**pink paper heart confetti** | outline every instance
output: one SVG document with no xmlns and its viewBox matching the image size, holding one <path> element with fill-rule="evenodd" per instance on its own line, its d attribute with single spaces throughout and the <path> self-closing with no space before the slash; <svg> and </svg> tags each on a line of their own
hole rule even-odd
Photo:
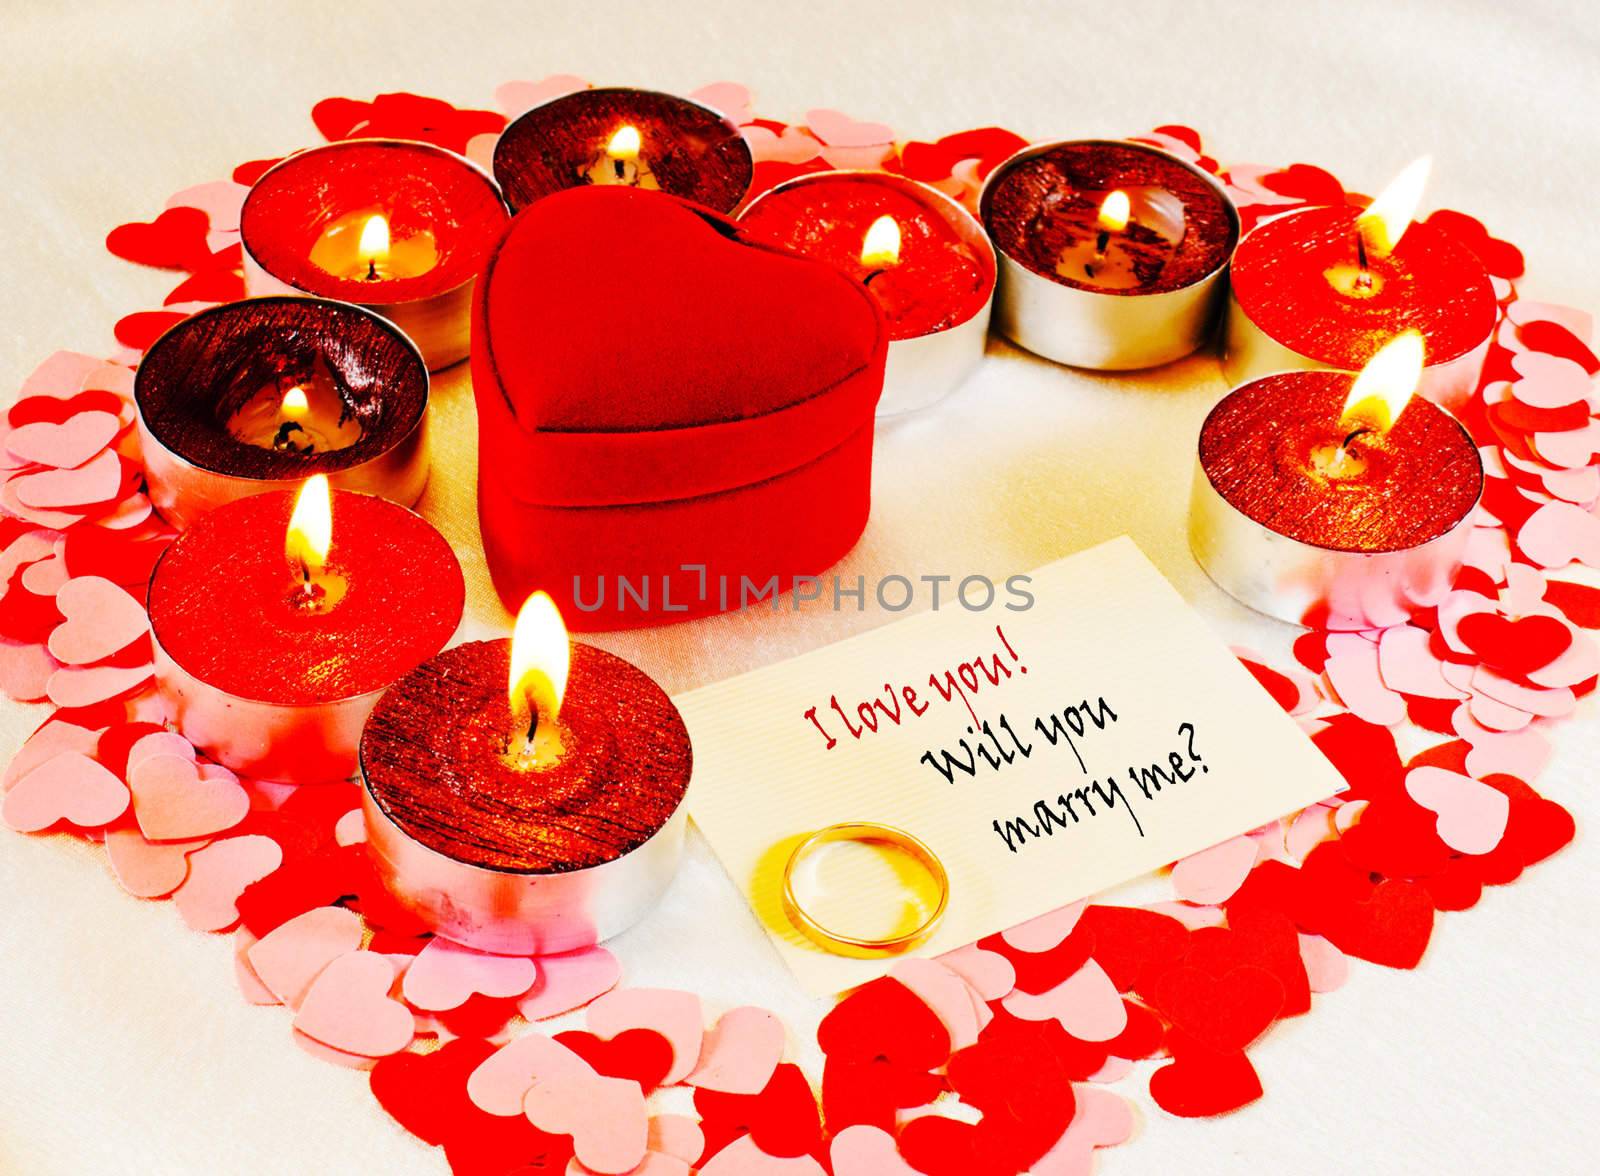
<svg viewBox="0 0 1600 1176">
<path fill-rule="evenodd" d="M 1083 900 L 1046 913 L 1002 932 L 1002 939 L 1010 946 L 1019 951 L 1038 953 L 1049 951 L 1065 940 L 1075 927 L 1088 902 Z"/>
<path fill-rule="evenodd" d="M 112 666 L 80 667 L 63 667 L 52 674 L 47 684 L 46 691 L 49 700 L 58 707 L 67 709 L 92 706 L 130 692 L 145 684 L 153 674 L 153 666 L 145 665 L 131 668 Z"/>
<path fill-rule="evenodd" d="M 1600 518 L 1571 503 L 1556 501 L 1542 506 L 1529 517 L 1517 534 L 1517 544 L 1529 559 L 1547 569 L 1563 568 L 1575 560 L 1591 566 L 1600 566 Z"/>
<path fill-rule="evenodd" d="M 1119 1035 L 1127 1025 L 1126 1008 L 1115 986 L 1098 963 L 1091 958 L 1071 976 L 1046 992 L 1036 995 L 1015 991 L 1002 1000 L 1005 1009 L 1022 1020 L 1037 1021 L 1055 1019 L 1072 1035 L 1084 1041 L 1107 1041 Z"/>
<path fill-rule="evenodd" d="M 846 1128 L 834 1136 L 830 1144 L 830 1157 L 833 1167 L 834 1176 L 921 1176 L 900 1155 L 893 1136 L 879 1127 L 866 1124 L 858 1124 Z"/>
<path fill-rule="evenodd" d="M 32 396 L 47 396 L 60 399 L 69 399 L 84 387 L 86 379 L 104 363 L 100 358 L 64 350 L 53 353 L 38 365 L 23 382 L 17 398 L 22 399 Z"/>
<path fill-rule="evenodd" d="M 293 1009 L 300 1008 L 313 983 L 333 961 L 360 948 L 363 931 L 360 917 L 344 908 L 330 906 L 311 909 L 284 922 L 255 943 L 246 954 L 253 973 L 278 1001 Z"/>
<path fill-rule="evenodd" d="M 1524 711 L 1536 717 L 1557 718 L 1569 716 L 1575 711 L 1576 699 L 1570 689 L 1531 687 L 1509 678 L 1485 666 L 1475 667 L 1472 680 L 1474 690 L 1503 704 Z"/>
<path fill-rule="evenodd" d="M 256 941 L 245 928 L 240 928 L 235 937 L 236 946 L 233 958 L 235 979 L 242 996 L 251 1004 L 259 1006 L 275 1006 L 281 1004 L 276 997 L 261 981 L 248 962 L 247 953 Z"/>
<path fill-rule="evenodd" d="M 811 1156 L 777 1157 L 769 1155 L 761 1150 L 750 1135 L 743 1135 L 722 1149 L 699 1169 L 699 1176 L 827 1176 L 822 1166 Z"/>
<path fill-rule="evenodd" d="M 705 1035 L 698 1063 L 685 1080 L 687 1084 L 714 1091 L 737 1095 L 756 1095 L 764 1089 L 783 1057 L 786 1039 L 783 1023 L 771 1011 L 753 1006 L 733 1008 L 722 1015 Z"/>
<path fill-rule="evenodd" d="M 249 834 L 213 842 L 189 855 L 188 877 L 175 893 L 174 901 L 181 917 L 192 930 L 221 931 L 231 926 L 239 917 L 235 903 L 246 887 L 276 870 L 282 861 L 282 850 L 276 841 L 261 834 Z"/>
<path fill-rule="evenodd" d="M 1323 937 L 1301 932 L 1298 937 L 1301 959 L 1306 971 L 1310 990 L 1315 993 L 1325 993 L 1335 991 L 1345 983 L 1348 977 L 1348 960 L 1344 953 Z"/>
<path fill-rule="evenodd" d="M 597 1075 L 585 1060 L 566 1046 L 541 1032 L 525 1032 L 504 1045 L 474 1069 L 467 1079 L 468 1098 L 480 1109 L 492 1115 L 509 1116 L 522 1113 L 524 1096 L 536 1083 L 563 1085 L 585 1083 Z"/>
<path fill-rule="evenodd" d="M 160 898 L 172 893 L 184 882 L 188 873 L 187 855 L 209 843 L 205 838 L 157 844 L 149 841 L 136 827 L 107 829 L 104 842 L 109 864 L 118 882 L 129 894 L 142 898 Z"/>
<path fill-rule="evenodd" d="M 1512 357 L 1511 365 L 1520 378 L 1512 384 L 1512 394 L 1524 403 L 1538 408 L 1557 408 L 1588 399 L 1592 393 L 1592 381 L 1582 367 L 1570 359 L 1541 352 L 1526 351 Z"/>
<path fill-rule="evenodd" d="M 334 828 L 334 840 L 337 845 L 345 847 L 367 841 L 364 816 L 360 809 L 354 809 L 340 817 Z"/>
<path fill-rule="evenodd" d="M 936 957 L 938 961 L 961 977 L 982 1001 L 999 1000 L 1015 987 L 1015 969 L 1009 959 L 997 952 L 990 951 L 973 944 L 969 944 Z"/>
<path fill-rule="evenodd" d="M 1220 903 L 1231 897 L 1239 888 L 1256 862 L 1258 845 L 1248 836 L 1235 837 L 1180 860 L 1172 869 L 1171 878 L 1173 889 L 1180 899 L 1202 905 Z"/>
<path fill-rule="evenodd" d="M 114 497 L 121 485 L 122 473 L 120 460 L 114 452 L 105 450 L 83 465 L 73 469 L 51 469 L 12 478 L 18 501 L 25 506 L 39 510 L 69 509 L 108 501 Z"/>
<path fill-rule="evenodd" d="M 971 988 L 956 972 L 935 960 L 913 957 L 896 962 L 888 974 L 912 991 L 943 1023 L 950 1036 L 952 1050 L 960 1050 L 976 1043 L 981 1027 Z"/>
<path fill-rule="evenodd" d="M 604 947 L 593 947 L 588 949 L 538 958 L 538 977 L 534 984 L 519 1000 L 519 1011 L 529 1021 L 558 1016 L 584 1006 L 615 987 L 620 978 L 620 966 L 614 955 Z"/>
<path fill-rule="evenodd" d="M 632 988 L 613 990 L 595 1001 L 588 1007 L 586 1020 L 590 1031 L 608 1039 L 632 1028 L 651 1029 L 666 1038 L 673 1048 L 674 1061 L 661 1083 L 665 1086 L 679 1083 L 693 1070 L 699 1059 L 704 1031 L 704 1021 L 699 997 L 692 993 L 665 989 Z"/>
<path fill-rule="evenodd" d="M 1030 1169 L 1029 1176 L 1088 1176 L 1093 1166 L 1094 1148 L 1120 1145 L 1132 1137 L 1135 1119 L 1130 1104 L 1117 1094 L 1092 1086 L 1074 1085 L 1076 1105 L 1075 1114 L 1067 1129 L 1052 1147 Z"/>
<path fill-rule="evenodd" d="M 99 732 L 65 721 L 53 720 L 45 723 L 32 733 L 11 760 L 0 779 L 0 789 L 8 790 L 22 777 L 59 754 L 70 751 L 92 756 L 98 746 Z"/>
<path fill-rule="evenodd" d="M 591 1171 L 607 1174 L 626 1174 L 645 1159 L 648 1140 L 648 1115 L 642 1090 L 636 1081 L 596 1075 L 586 1081 L 538 1081 L 527 1091 L 523 1103 L 524 1114 L 535 1127 L 550 1134 L 572 1136 L 575 1158 Z"/>
<path fill-rule="evenodd" d="M 659 1114 L 650 1119 L 648 1135 L 648 1145 L 651 1151 L 679 1159 L 688 1164 L 695 1164 L 704 1149 L 704 1133 L 698 1121 L 685 1115 L 671 1114 Z"/>
<path fill-rule="evenodd" d="M 354 951 L 330 961 L 320 972 L 305 993 L 293 1023 L 296 1030 L 321 1043 L 347 1053 L 381 1058 L 406 1048 L 414 1037 L 414 1021 L 410 1010 L 388 994 L 395 979 L 395 965 L 385 956 L 371 951 Z"/>
<path fill-rule="evenodd" d="M 689 93 L 688 97 L 721 113 L 736 124 L 748 123 L 753 117 L 751 92 L 747 86 L 739 83 L 724 81 L 708 84 Z"/>
<path fill-rule="evenodd" d="M 1352 650 L 1329 658 L 1324 668 L 1330 683 L 1347 709 L 1366 721 L 1385 726 L 1393 726 L 1406 718 L 1405 700 L 1385 684 L 1380 674 L 1377 648 L 1367 643 L 1367 649 L 1359 651 Z"/>
<path fill-rule="evenodd" d="M 66 581 L 55 595 L 56 604 L 66 619 L 51 632 L 48 644 L 52 656 L 68 665 L 86 665 L 111 656 L 150 631 L 148 616 L 142 604 L 125 590 L 107 579 L 96 576 L 82 576 Z"/>
<path fill-rule="evenodd" d="M 1466 770 L 1477 779 L 1502 773 L 1526 781 L 1536 779 L 1548 762 L 1551 752 L 1550 744 L 1541 732 L 1533 728 L 1511 733 L 1494 732 L 1474 722 L 1464 708 L 1459 708 L 1452 717 L 1452 725 L 1457 734 L 1471 745 L 1466 757 Z"/>
<path fill-rule="evenodd" d="M 1383 683 L 1389 690 L 1416 697 L 1439 699 L 1459 699 L 1466 695 L 1451 685 L 1443 678 L 1439 659 L 1430 649 L 1430 637 L 1427 631 L 1410 625 L 1404 625 L 1385 630 L 1379 640 L 1379 670 Z"/>
<path fill-rule="evenodd" d="M 213 836 L 234 827 L 244 819 L 250 808 L 249 795 L 229 770 L 214 765 L 211 773 L 205 775 L 192 759 L 176 755 L 160 754 L 144 758 L 128 774 L 136 819 L 146 838 L 153 841 L 169 841 Z"/>
<path fill-rule="evenodd" d="M 131 776 L 143 761 L 161 755 L 174 756 L 194 762 L 197 755 L 191 743 L 180 734 L 168 730 L 144 735 L 132 744 L 127 755 L 125 774 Z"/>
<path fill-rule="evenodd" d="M 24 702 L 38 701 L 46 697 L 49 679 L 60 666 L 42 645 L 0 640 L 0 692 L 15 701 Z"/>
<path fill-rule="evenodd" d="M 1509 815 L 1509 799 L 1506 794 L 1469 776 L 1432 766 L 1414 768 L 1406 777 L 1406 789 L 1412 799 L 1438 816 L 1437 829 L 1440 839 L 1460 854 L 1487 854 L 1498 845 L 1504 835 Z"/>
<path fill-rule="evenodd" d="M 121 423 L 114 414 L 98 411 L 84 411 L 59 424 L 46 421 L 30 423 L 12 430 L 6 438 L 6 447 L 10 454 L 20 460 L 63 470 L 72 469 L 83 465 L 106 448 L 121 429 Z"/>
<path fill-rule="evenodd" d="M 63 821 L 81 828 L 96 828 L 108 825 L 126 810 L 129 800 L 128 788 L 116 776 L 94 760 L 78 751 L 64 751 L 49 759 L 20 778 L 9 788 L 0 807 L 0 820 L 18 832 L 37 832 Z"/>
<path fill-rule="evenodd" d="M 836 110 L 824 108 L 816 108 L 805 112 L 805 123 L 826 145 L 836 147 L 868 147 L 891 144 L 894 139 L 893 129 L 885 124 L 859 121 Z"/>
<path fill-rule="evenodd" d="M 435 937 L 419 953 L 404 978 L 402 992 L 407 1002 L 417 1008 L 428 1011 L 444 1011 L 459 1007 L 475 994 L 496 998 L 514 998 L 526 993 L 536 980 L 537 970 L 534 961 L 528 957 L 490 955 Z"/>
</svg>

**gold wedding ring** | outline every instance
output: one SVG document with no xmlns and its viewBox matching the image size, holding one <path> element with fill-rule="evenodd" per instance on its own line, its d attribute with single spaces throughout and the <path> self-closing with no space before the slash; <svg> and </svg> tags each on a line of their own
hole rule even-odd
<svg viewBox="0 0 1600 1176">
<path fill-rule="evenodd" d="M 794 926 L 814 944 L 833 954 L 858 958 L 880 958 L 907 951 L 930 934 L 942 918 L 948 904 L 950 886 L 948 874 L 938 855 L 920 839 L 899 828 L 872 822 L 849 822 L 830 825 L 809 835 L 799 843 L 786 861 L 783 872 L 783 902 L 786 914 Z M 795 891 L 795 875 L 801 864 L 820 847 L 837 842 L 877 843 L 891 846 L 904 852 L 925 869 L 937 888 L 938 898 L 931 911 L 917 926 L 906 932 L 882 938 L 868 938 L 849 935 L 827 927 L 806 910 Z"/>
</svg>

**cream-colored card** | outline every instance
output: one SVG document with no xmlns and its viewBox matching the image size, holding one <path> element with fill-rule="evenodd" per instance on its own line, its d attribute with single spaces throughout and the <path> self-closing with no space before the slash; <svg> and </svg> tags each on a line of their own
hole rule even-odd
<svg viewBox="0 0 1600 1176">
<path fill-rule="evenodd" d="M 690 812 L 807 990 L 818 995 L 840 991 L 885 972 L 893 961 L 848 959 L 817 948 L 790 925 L 781 900 L 783 862 L 804 834 L 839 821 L 878 821 L 913 832 L 940 856 L 951 878 L 948 913 L 916 955 L 947 951 L 1143 874 L 1337 792 L 1345 786 L 1333 768 L 1135 546 L 1124 537 L 1046 566 L 1031 576 L 1032 607 L 1008 611 L 1004 592 L 990 610 L 972 613 L 958 604 L 914 616 L 815 652 L 695 691 L 677 699 L 694 743 Z M 815 896 L 835 926 L 841 913 L 858 928 L 900 910 L 908 900 L 894 871 L 849 858 L 827 875 L 834 892 Z"/>
</svg>

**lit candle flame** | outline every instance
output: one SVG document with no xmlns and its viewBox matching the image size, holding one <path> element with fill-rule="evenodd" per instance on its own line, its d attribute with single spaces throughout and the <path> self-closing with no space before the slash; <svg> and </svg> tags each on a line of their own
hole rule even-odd
<svg viewBox="0 0 1600 1176">
<path fill-rule="evenodd" d="M 569 674 L 571 651 L 566 628 L 556 605 L 547 593 L 540 591 L 530 596 L 519 611 L 512 634 L 509 681 L 510 698 L 514 714 L 531 703 L 536 721 L 542 724 L 552 722 L 559 713 Z"/>
<path fill-rule="evenodd" d="M 285 550 L 289 562 L 308 578 L 324 569 L 331 544 L 331 490 L 327 475 L 318 474 L 308 479 L 298 494 L 286 533 Z"/>
<path fill-rule="evenodd" d="M 606 155 L 613 160 L 632 161 L 637 159 L 642 147 L 642 137 L 637 128 L 631 125 L 624 125 L 615 132 L 607 144 Z"/>
<path fill-rule="evenodd" d="M 1412 162 L 1373 200 L 1357 219 L 1357 226 L 1370 252 L 1380 257 L 1389 255 L 1398 244 L 1411 223 L 1420 204 L 1431 168 L 1431 157 L 1424 156 Z"/>
<path fill-rule="evenodd" d="M 882 215 L 872 222 L 864 237 L 860 259 L 862 264 L 870 268 L 881 268 L 897 265 L 900 259 L 901 243 L 901 229 L 892 215 Z"/>
<path fill-rule="evenodd" d="M 369 217 L 363 226 L 359 240 L 358 253 L 362 261 L 367 263 L 369 270 L 369 276 L 375 276 L 377 263 L 387 260 L 391 244 L 388 220 L 382 214 L 376 214 Z"/>
<path fill-rule="evenodd" d="M 1381 433 L 1387 431 L 1399 417 L 1418 387 L 1424 366 L 1424 338 L 1417 330 L 1408 330 L 1396 336 L 1383 346 L 1364 367 L 1355 380 L 1341 415 L 1341 427 L 1368 425 Z"/>
<path fill-rule="evenodd" d="M 1097 218 L 1100 229 L 1107 232 L 1120 232 L 1125 229 L 1131 217 L 1131 200 L 1125 191 L 1117 189 L 1107 194 L 1101 204 Z"/>
<path fill-rule="evenodd" d="M 309 401 L 305 391 L 299 384 L 291 387 L 283 394 L 280 405 L 280 411 L 282 416 L 291 421 L 297 421 L 303 418 L 309 411 Z"/>
</svg>

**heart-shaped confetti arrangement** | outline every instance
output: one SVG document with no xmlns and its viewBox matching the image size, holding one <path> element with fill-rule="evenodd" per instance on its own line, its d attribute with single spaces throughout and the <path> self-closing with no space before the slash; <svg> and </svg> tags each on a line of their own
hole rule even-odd
<svg viewBox="0 0 1600 1176">
<path fill-rule="evenodd" d="M 240 295 L 239 206 L 271 159 L 241 164 L 229 178 L 184 189 L 148 219 L 115 228 L 105 242 L 115 256 L 184 274 L 162 305 L 121 319 L 110 359 L 58 352 L 33 372 L 0 422 L 0 687 L 14 699 L 55 704 L 4 773 L 0 819 L 22 833 L 55 832 L 103 841 L 113 878 L 136 898 L 170 898 L 189 927 L 238 934 L 234 974 L 247 1001 L 286 1006 L 285 1032 L 306 1052 L 366 1072 L 378 1104 L 460 1173 L 634 1173 L 641 1176 L 1080 1174 L 1135 1129 L 1129 1100 L 1103 1086 L 1144 1065 L 1153 1101 L 1176 1116 L 1221 1115 L 1263 1093 L 1248 1048 L 1344 981 L 1350 956 L 1401 969 L 1417 965 L 1445 911 L 1464 910 L 1573 838 L 1571 815 L 1531 786 L 1550 756 L 1549 733 L 1600 675 L 1600 369 L 1588 314 L 1519 297 L 1522 254 L 1463 213 L 1436 212 L 1429 221 L 1478 254 L 1492 275 L 1502 310 L 1477 396 L 1461 410 L 1490 474 L 1455 590 L 1425 619 L 1379 632 L 1302 635 L 1284 667 L 1239 650 L 1244 666 L 1307 731 L 1348 782 L 1347 792 L 1173 864 L 1173 900 L 1143 908 L 1078 903 L 936 959 L 911 959 L 845 997 L 820 1023 L 821 1091 L 790 1061 L 784 1024 L 760 1007 L 708 1010 L 694 993 L 617 987 L 621 969 L 606 948 L 540 958 L 492 956 L 432 938 L 387 896 L 367 860 L 353 786 L 291 787 L 234 777 L 160 724 L 142 589 L 171 536 L 145 497 L 131 399 L 133 368 L 155 335 L 199 308 Z M 696 94 L 741 122 L 756 162 L 755 194 L 795 174 L 841 166 L 881 168 L 927 182 L 973 207 L 984 177 L 1025 140 L 996 127 L 901 143 L 887 126 L 819 107 L 795 124 L 754 117 L 746 88 L 721 82 Z M 507 117 L 586 83 L 567 74 L 496 90 L 502 114 L 403 93 L 319 102 L 312 117 L 325 136 L 418 138 L 486 160 Z M 1219 175 L 1246 223 L 1308 205 L 1362 202 L 1319 167 L 1218 166 L 1193 130 L 1173 124 L 1139 137 Z M 1439 737 L 1406 761 L 1391 727 Z M 699 1120 L 657 1106 L 686 1086 Z"/>
</svg>

